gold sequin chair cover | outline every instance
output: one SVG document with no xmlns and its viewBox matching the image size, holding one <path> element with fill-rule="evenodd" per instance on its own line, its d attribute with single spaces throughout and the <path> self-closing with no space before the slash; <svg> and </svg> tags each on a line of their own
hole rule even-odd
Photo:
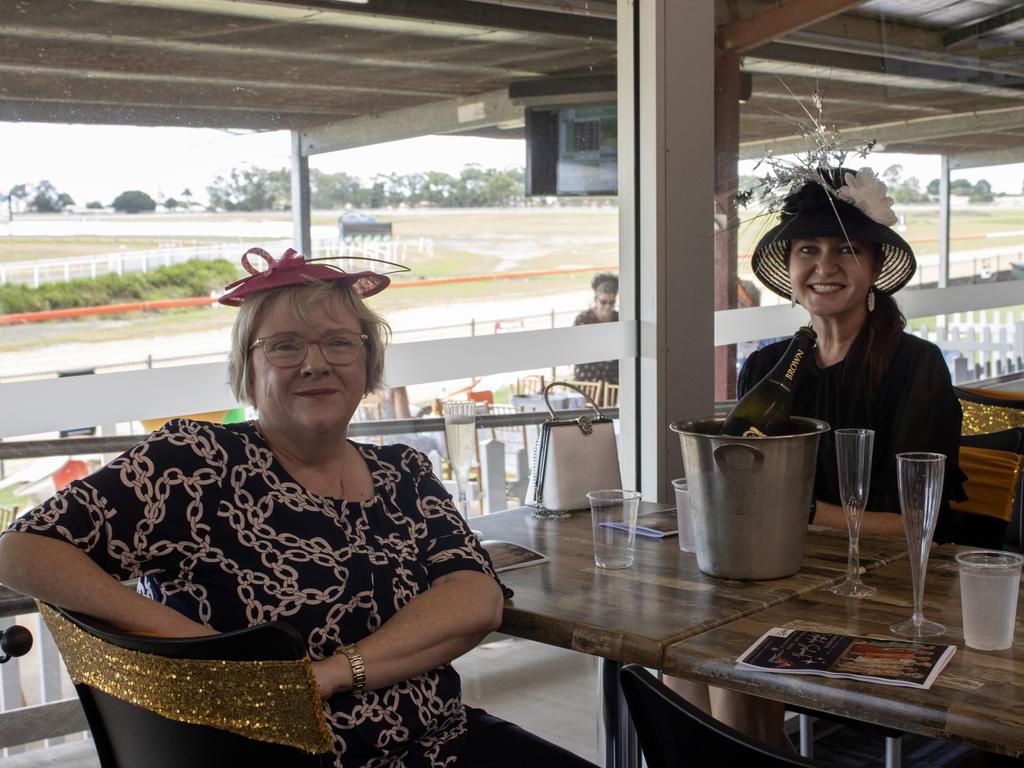
<svg viewBox="0 0 1024 768">
<path fill-rule="evenodd" d="M 1012 430 L 1024 428 L 1024 394 L 1016 394 L 976 388 L 956 387 L 955 391 L 963 411 L 962 434 L 965 443 L 970 444 L 971 438 L 991 436 L 997 434 L 1009 434 Z M 1021 515 L 1024 504 L 1024 490 L 1021 479 L 1018 477 L 1009 521 L 1006 530 L 1003 546 L 1020 551 L 1024 542 L 1024 520 Z M 965 543 L 981 546 L 995 546 L 995 542 L 973 542 L 961 535 Z M 975 519 L 967 517 L 964 523 L 969 526 Z M 970 496 L 970 490 L 965 484 L 965 489 Z M 970 469 L 961 468 L 969 474 Z"/>
<path fill-rule="evenodd" d="M 224 634 L 195 638 L 149 638 L 118 632 L 81 615 L 40 603 L 40 611 L 61 653 L 88 720 L 102 768 L 220 768 L 226 765 L 309 768 L 334 765 L 330 735 L 304 643 L 293 627 L 276 622 Z"/>
<path fill-rule="evenodd" d="M 1005 393 L 998 395 L 990 390 L 967 388 L 954 388 L 963 411 L 962 435 L 986 434 L 1024 426 L 1024 395 L 1013 395 Z"/>
</svg>

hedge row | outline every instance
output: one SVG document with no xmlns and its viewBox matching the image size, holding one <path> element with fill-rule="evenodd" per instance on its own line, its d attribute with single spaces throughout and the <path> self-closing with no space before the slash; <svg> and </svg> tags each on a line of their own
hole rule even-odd
<svg viewBox="0 0 1024 768">
<path fill-rule="evenodd" d="M 120 275 L 110 274 L 91 279 L 77 279 L 64 282 L 46 283 L 37 288 L 21 285 L 7 284 L 0 286 L 0 314 L 4 314 L 106 305 L 131 302 L 206 296 L 214 291 L 218 291 L 238 277 L 237 266 L 227 261 L 192 260 L 185 263 L 158 268 L 152 271 Z"/>
</svg>

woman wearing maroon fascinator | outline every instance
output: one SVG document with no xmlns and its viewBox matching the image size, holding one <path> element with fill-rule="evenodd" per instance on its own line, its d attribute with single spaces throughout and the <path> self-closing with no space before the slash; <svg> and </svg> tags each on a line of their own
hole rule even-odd
<svg viewBox="0 0 1024 768">
<path fill-rule="evenodd" d="M 255 421 L 227 426 L 176 419 L 91 476 L 75 482 L 22 518 L 0 539 L 0 580 L 14 589 L 98 618 L 119 629 L 158 636 L 192 636 L 225 632 L 275 620 L 291 624 L 304 638 L 324 703 L 337 766 L 588 765 L 585 761 L 508 723 L 462 704 L 459 676 L 449 664 L 501 624 L 504 592 L 487 554 L 432 471 L 428 457 L 406 445 L 374 446 L 347 440 L 348 425 L 362 397 L 381 386 L 389 325 L 363 301 L 389 286 L 388 275 L 373 271 L 351 273 L 288 249 L 279 260 L 254 247 L 241 260 L 249 276 L 229 285 L 220 303 L 238 307 L 228 365 L 230 383 L 237 400 L 255 406 Z M 123 589 L 119 580 L 139 578 L 138 592 Z"/>
</svg>

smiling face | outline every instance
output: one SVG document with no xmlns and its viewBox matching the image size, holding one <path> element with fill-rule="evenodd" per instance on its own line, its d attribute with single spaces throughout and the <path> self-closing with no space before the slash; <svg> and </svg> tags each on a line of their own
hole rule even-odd
<svg viewBox="0 0 1024 768">
<path fill-rule="evenodd" d="M 874 248 L 856 239 L 828 238 L 795 239 L 791 244 L 788 269 L 794 297 L 811 315 L 839 319 L 866 316 L 866 297 L 880 270 Z"/>
<path fill-rule="evenodd" d="M 351 363 L 336 365 L 328 364 L 317 344 L 309 344 L 307 353 L 301 364 L 292 368 L 276 367 L 269 362 L 261 345 L 250 351 L 251 390 L 261 426 L 267 431 L 283 431 L 299 437 L 328 433 L 343 434 L 364 393 L 366 384 L 366 353 L 364 348 Z M 328 334 L 338 332 L 358 334 L 362 331 L 358 320 L 339 298 L 330 297 L 308 308 L 306 321 L 296 317 L 289 301 L 281 299 L 275 301 L 267 310 L 255 329 L 252 340 L 285 333 L 304 339 L 319 339 Z"/>
<path fill-rule="evenodd" d="M 617 294 L 613 293 L 597 292 L 594 297 L 593 310 L 595 316 L 599 322 L 608 322 L 612 321 L 615 306 L 617 298 Z"/>
</svg>

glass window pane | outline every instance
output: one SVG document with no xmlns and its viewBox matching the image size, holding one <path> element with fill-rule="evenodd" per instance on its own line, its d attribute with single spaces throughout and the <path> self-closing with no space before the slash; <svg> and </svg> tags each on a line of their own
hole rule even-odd
<svg viewBox="0 0 1024 768">
<path fill-rule="evenodd" d="M 805 19 L 787 18 L 790 30 L 780 34 L 771 11 L 759 16 L 735 6 L 719 18 L 721 45 L 735 45 L 738 55 L 720 61 L 716 86 L 720 99 L 718 216 L 723 227 L 736 232 L 734 253 L 726 235 L 718 250 L 718 308 L 786 305 L 788 301 L 759 285 L 751 269 L 751 256 L 760 238 L 775 224 L 778 188 L 769 177 L 780 170 L 806 176 L 817 164 L 806 159 L 824 146 L 847 148 L 846 168 L 870 167 L 887 186 L 897 219 L 893 229 L 909 243 L 917 257 L 918 271 L 897 300 L 921 290 L 1001 282 L 1021 278 L 1024 248 L 1024 200 L 1021 182 L 1024 165 L 1024 95 L 1011 84 L 1024 63 L 1019 43 L 1023 34 L 1014 7 L 926 1 L 912 4 L 875 0 L 833 17 L 811 9 Z M 752 190 L 751 199 L 734 223 L 730 174 L 735 172 L 737 190 Z M 719 398 L 734 396 L 733 365 L 717 368 Z M 750 338 L 755 345 L 764 333 L 758 326 L 778 329 L 750 314 Z M 965 294 L 950 293 L 951 311 L 968 300 Z M 753 344 L 738 349 L 739 363 Z M 720 348 L 720 356 L 730 355 L 730 347 Z"/>
</svg>

